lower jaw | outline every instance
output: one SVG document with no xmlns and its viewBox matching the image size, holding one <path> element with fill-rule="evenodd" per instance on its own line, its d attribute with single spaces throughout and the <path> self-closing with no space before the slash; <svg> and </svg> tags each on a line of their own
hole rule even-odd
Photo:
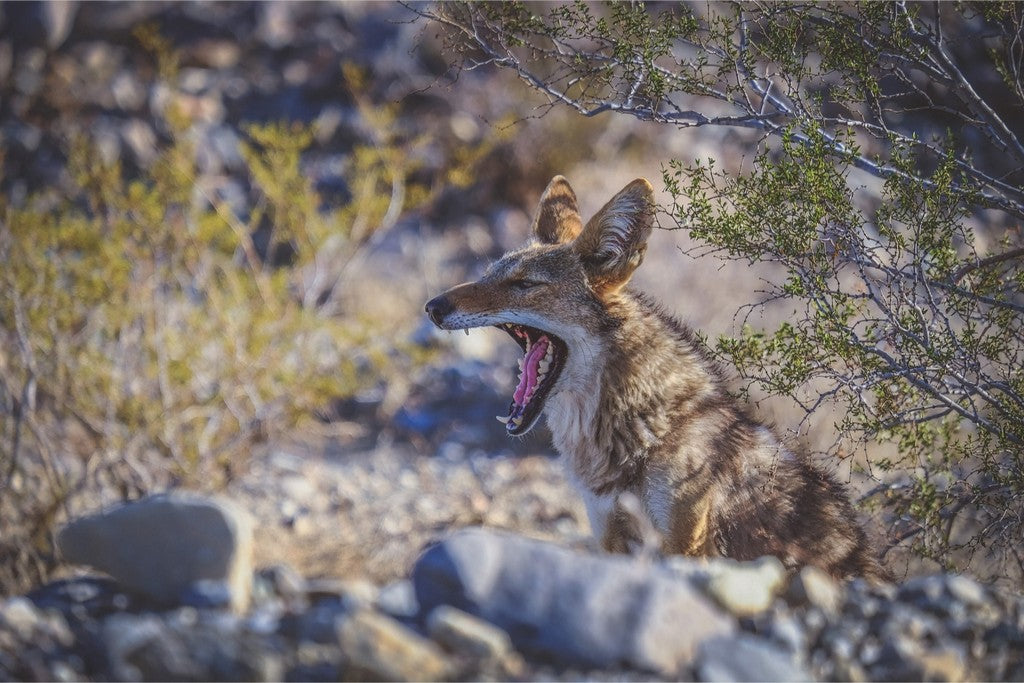
<svg viewBox="0 0 1024 683">
<path fill-rule="evenodd" d="M 544 410 L 544 406 L 542 404 L 529 419 L 523 419 L 519 426 L 515 426 L 510 420 L 506 427 L 507 432 L 511 436 L 520 436 L 526 434 L 534 428 Z"/>
</svg>

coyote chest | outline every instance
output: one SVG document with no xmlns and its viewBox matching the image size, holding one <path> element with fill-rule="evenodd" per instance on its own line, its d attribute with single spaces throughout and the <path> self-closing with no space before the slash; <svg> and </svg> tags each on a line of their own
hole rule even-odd
<svg viewBox="0 0 1024 683">
<path fill-rule="evenodd" d="M 771 430 L 751 419 L 726 391 L 716 369 L 689 332 L 656 304 L 625 288 L 635 269 L 641 264 L 653 225 L 653 187 L 645 180 L 632 181 L 584 225 L 569 183 L 558 175 L 544 191 L 532 226 L 533 240 L 492 264 L 480 280 L 461 284 L 427 302 L 426 311 L 435 325 L 448 330 L 493 326 L 507 332 L 523 351 L 519 377 L 506 415 L 497 417 L 511 436 L 527 433 L 544 413 L 555 443 L 586 505 L 593 529 L 607 550 L 627 551 L 636 539 L 639 521 L 658 530 L 664 551 L 697 555 L 724 554 L 741 560 L 776 554 L 788 565 L 815 564 L 837 576 L 856 574 L 885 576 L 873 557 L 842 486 L 825 473 L 788 452 Z"/>
</svg>

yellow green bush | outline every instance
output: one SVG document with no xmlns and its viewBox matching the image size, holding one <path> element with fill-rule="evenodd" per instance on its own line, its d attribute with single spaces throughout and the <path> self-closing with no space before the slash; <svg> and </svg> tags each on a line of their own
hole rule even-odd
<svg viewBox="0 0 1024 683">
<path fill-rule="evenodd" d="M 432 188 L 412 178 L 464 175 L 472 154 L 437 174 L 418 173 L 425 140 L 403 138 L 394 133 L 394 112 L 359 104 L 375 139 L 353 149 L 347 159 L 348 202 L 330 209 L 300 169 L 300 156 L 313 139 L 310 127 L 286 124 L 247 127 L 242 153 L 256 200 L 245 212 L 221 200 L 207 178 L 198 176 L 188 120 L 178 111 L 167 114 L 175 134 L 148 170 L 132 178 L 116 163 L 106 163 L 87 137 L 70 144 L 66 188 L 50 187 L 17 206 L 0 196 L 0 406 L 0 592 L 19 589 L 45 576 L 52 564 L 51 534 L 59 520 L 104 496 L 130 497 L 178 482 L 203 487 L 216 487 L 243 465 L 253 444 L 293 427 L 332 399 L 349 396 L 379 378 L 394 355 L 394 345 L 368 320 L 345 314 L 336 289 L 346 266 L 374 234 L 394 224 L 404 212 L 431 199 Z M 257 230 L 269 231 L 269 245 L 287 245 L 288 266 L 277 266 L 252 240 Z"/>
</svg>

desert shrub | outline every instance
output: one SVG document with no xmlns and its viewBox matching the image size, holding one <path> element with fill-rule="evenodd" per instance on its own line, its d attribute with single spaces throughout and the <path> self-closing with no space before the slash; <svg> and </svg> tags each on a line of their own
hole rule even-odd
<svg viewBox="0 0 1024 683">
<path fill-rule="evenodd" d="M 393 110 L 359 101 L 360 114 L 371 139 L 355 146 L 346 159 L 347 200 L 330 206 L 302 172 L 301 155 L 313 139 L 309 126 L 283 124 L 247 126 L 242 151 L 253 201 L 250 206 L 230 205 L 209 178 L 199 177 L 188 116 L 172 109 L 167 114 L 171 135 L 148 170 L 130 176 L 117 160 L 107 162 L 87 135 L 70 144 L 64 184 L 45 188 L 17 205 L 0 196 L 0 447 L 0 590 L 16 591 L 45 576 L 52 566 L 51 538 L 56 522 L 101 499 L 130 498 L 177 482 L 212 489 L 243 466 L 253 444 L 295 427 L 332 399 L 349 396 L 383 376 L 400 348 L 369 320 L 346 314 L 341 298 L 345 269 L 375 235 L 392 225 L 406 212 L 431 200 L 436 188 L 469 176 L 473 150 L 422 173 L 428 140 L 421 134 L 402 133 Z"/>
<path fill-rule="evenodd" d="M 856 466 L 879 483 L 870 499 L 886 509 L 893 541 L 947 566 L 965 568 L 981 554 L 996 560 L 990 571 L 1024 570 L 1019 540 L 1024 534 L 1024 285 L 1019 265 L 1024 254 L 1019 226 L 1024 214 L 1024 133 L 1019 124 L 1024 97 L 1020 43 L 1024 14 L 1016 3 L 903 3 L 819 4 L 774 2 L 664 5 L 571 3 L 551 5 L 447 3 L 416 11 L 442 28 L 457 66 L 507 68 L 540 93 L 549 106 L 566 106 L 585 116 L 624 114 L 675 128 L 734 127 L 760 133 L 752 165 L 742 174 L 727 172 L 712 159 L 666 160 L 664 183 L 677 201 L 666 209 L 666 226 L 688 229 L 706 252 L 731 259 L 782 264 L 785 274 L 747 314 L 766 302 L 793 310 L 793 319 L 767 331 L 747 324 L 739 335 L 710 342 L 713 351 L 768 394 L 792 397 L 811 414 L 825 404 L 838 407 L 834 456 L 862 452 Z M 899 455 L 876 459 L 863 447 L 870 442 L 891 442 Z"/>
</svg>

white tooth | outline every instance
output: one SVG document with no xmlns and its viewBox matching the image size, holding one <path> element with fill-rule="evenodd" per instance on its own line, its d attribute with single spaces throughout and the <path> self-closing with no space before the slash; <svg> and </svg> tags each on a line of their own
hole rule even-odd
<svg viewBox="0 0 1024 683">
<path fill-rule="evenodd" d="M 522 417 L 511 418 L 511 423 L 516 427 L 520 426 L 522 422 Z"/>
<path fill-rule="evenodd" d="M 538 374 L 543 374 L 549 369 L 550 365 L 550 359 L 544 357 L 538 364 Z"/>
<path fill-rule="evenodd" d="M 520 371 L 523 371 L 524 367 L 524 358 L 523 360 L 522 358 L 518 360 L 518 367 Z"/>
<path fill-rule="evenodd" d="M 508 424 L 508 423 L 510 419 L 509 417 L 501 416 L 495 416 L 497 420 L 503 424 Z"/>
</svg>

